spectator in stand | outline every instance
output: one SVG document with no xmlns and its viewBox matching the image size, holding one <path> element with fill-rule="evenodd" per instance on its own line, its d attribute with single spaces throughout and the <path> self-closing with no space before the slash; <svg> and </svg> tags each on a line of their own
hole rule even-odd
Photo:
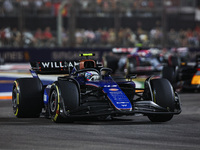
<svg viewBox="0 0 200 150">
<path fill-rule="evenodd" d="M 119 28 L 121 29 L 118 31 L 118 36 L 116 44 L 119 45 L 121 45 L 123 42 L 123 38 L 124 34 L 122 33 L 124 33 L 124 29 L 123 28 Z"/>
<path fill-rule="evenodd" d="M 186 47 L 188 46 L 187 38 L 186 31 L 182 29 L 180 29 L 178 33 L 179 37 L 178 39 L 179 41 L 179 46 Z"/>
<path fill-rule="evenodd" d="M 102 29 L 101 40 L 101 44 L 105 45 L 106 47 L 108 43 L 109 34 L 107 30 L 105 28 L 103 31 Z"/>
<path fill-rule="evenodd" d="M 79 29 L 78 28 L 75 34 L 76 42 L 76 44 L 79 48 L 79 46 L 83 45 L 83 40 L 84 42 L 83 35 L 83 30 Z"/>
<path fill-rule="evenodd" d="M 199 44 L 198 40 L 198 36 L 197 31 L 196 33 L 194 29 L 194 31 L 190 29 L 189 28 L 186 32 L 186 34 L 188 41 L 189 46 L 197 47 Z"/>
<path fill-rule="evenodd" d="M 115 45 L 115 40 L 116 38 L 115 33 L 113 28 L 110 28 L 108 32 L 109 34 L 108 40 L 109 46 Z"/>
<path fill-rule="evenodd" d="M 186 35 L 188 40 L 188 44 L 191 45 L 195 44 L 194 43 L 193 35 L 193 31 L 189 28 L 188 30 L 187 28 Z"/>
<path fill-rule="evenodd" d="M 168 39 L 169 42 L 169 46 L 170 45 L 173 47 L 177 45 L 178 43 L 178 36 L 176 31 L 172 28 L 172 30 L 171 28 L 168 34 L 169 41 Z"/>
<path fill-rule="evenodd" d="M 35 15 L 40 14 L 41 10 L 43 6 L 43 1 L 39 0 L 35 0 L 34 3 L 34 9 L 33 7 L 34 13 Z"/>
<path fill-rule="evenodd" d="M 95 36 L 94 32 L 90 29 L 89 30 L 85 30 L 84 35 L 85 38 L 87 43 L 90 45 L 92 45 L 93 44 L 95 40 Z"/>
<path fill-rule="evenodd" d="M 194 30 L 195 30 L 195 31 L 197 35 L 197 39 L 200 43 L 200 25 L 198 24 L 197 24 Z"/>
<path fill-rule="evenodd" d="M 42 7 L 43 9 L 42 13 L 44 13 L 46 15 L 54 15 L 54 11 L 53 7 L 52 0 L 44 0 L 44 6 Z M 67 14 L 66 5 L 63 11 L 66 11 L 62 13 L 64 14 L 62 15 L 66 16 Z"/>
<path fill-rule="evenodd" d="M 161 42 L 162 38 L 163 35 L 161 30 L 160 27 L 157 27 L 150 30 L 150 40 L 151 38 L 150 42 L 152 46 L 161 46 Z"/>
<path fill-rule="evenodd" d="M 132 31 L 131 30 L 131 35 L 128 39 L 130 44 L 131 44 L 131 47 L 134 47 L 138 42 L 136 34 Z"/>
<path fill-rule="evenodd" d="M 136 43 L 133 43 L 133 39 L 131 38 L 133 38 L 132 34 L 133 36 L 132 30 L 130 28 L 126 28 L 124 32 L 125 32 L 124 35 L 124 44 L 128 46 L 132 46 L 131 47 Z"/>
<path fill-rule="evenodd" d="M 37 39 L 42 41 L 44 38 L 41 28 L 38 28 L 35 33 L 34 37 Z"/>
<path fill-rule="evenodd" d="M 200 25 L 198 24 L 197 24 L 194 30 L 198 33 L 200 34 Z"/>
<path fill-rule="evenodd" d="M 6 15 L 10 15 L 14 10 L 14 8 L 11 0 L 5 0 L 3 4 L 3 9 Z"/>
<path fill-rule="evenodd" d="M 35 39 L 31 31 L 30 33 L 30 30 L 24 29 L 23 34 L 23 38 L 24 46 L 27 47 L 33 47 L 35 44 Z"/>
<path fill-rule="evenodd" d="M 149 0 L 148 5 L 150 9 L 153 9 L 154 7 L 154 1 L 150 0 Z"/>
<path fill-rule="evenodd" d="M 21 46 L 20 45 L 21 38 L 21 34 L 17 28 L 13 28 L 12 31 L 12 46 L 17 47 Z"/>
<path fill-rule="evenodd" d="M 108 1 L 104 1 L 103 4 L 103 11 L 106 12 L 110 11 L 110 3 Z"/>
<path fill-rule="evenodd" d="M 141 1 L 140 5 L 142 6 L 140 7 L 147 8 L 148 4 L 147 0 L 143 0 L 144 1 Z"/>
<path fill-rule="evenodd" d="M 101 37 L 102 29 L 100 27 L 99 29 L 95 31 L 95 42 L 96 46 L 100 46 L 101 44 Z"/>
<path fill-rule="evenodd" d="M 50 27 L 46 27 L 44 33 L 43 32 L 45 46 L 52 46 L 50 47 L 55 46 L 55 39 L 52 34 L 51 32 L 51 28 Z"/>
<path fill-rule="evenodd" d="M 30 15 L 33 13 L 31 11 L 32 9 L 30 1 L 26 0 L 21 0 L 20 3 L 21 7 L 23 7 L 23 13 L 25 14 Z"/>
<path fill-rule="evenodd" d="M 34 37 L 36 41 L 35 43 L 37 47 L 39 47 L 43 46 L 44 40 L 44 36 L 42 32 L 41 28 L 38 28 L 35 33 L 34 36 Z"/>
<path fill-rule="evenodd" d="M 10 46 L 13 44 L 11 43 L 12 37 L 12 33 L 10 29 L 10 27 L 7 27 L 3 29 L 1 33 L 1 37 L 3 46 Z"/>
</svg>

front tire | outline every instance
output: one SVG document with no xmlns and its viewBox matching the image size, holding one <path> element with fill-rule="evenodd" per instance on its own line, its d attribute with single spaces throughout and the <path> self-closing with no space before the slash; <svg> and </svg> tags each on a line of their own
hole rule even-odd
<svg viewBox="0 0 200 150">
<path fill-rule="evenodd" d="M 21 118 L 26 118 L 39 117 L 42 110 L 43 104 L 42 99 L 43 101 L 43 89 L 42 84 L 40 80 L 36 78 L 21 78 L 14 81 L 14 83 L 12 93 L 12 100 L 13 110 L 16 117 Z"/>
<path fill-rule="evenodd" d="M 165 66 L 162 71 L 162 78 L 164 78 L 168 80 L 169 80 L 170 83 L 173 84 L 176 82 L 176 75 L 175 68 L 173 67 Z"/>
<path fill-rule="evenodd" d="M 171 85 L 167 79 L 154 79 L 150 81 L 151 86 L 153 94 L 153 101 L 157 104 L 165 109 L 169 112 L 174 112 L 175 106 L 175 97 L 173 89 Z M 173 118 L 173 114 L 157 114 L 153 115 L 148 115 L 148 118 L 153 122 L 165 122 L 171 120 Z"/>
<path fill-rule="evenodd" d="M 173 115 L 148 115 L 149 120 L 152 122 L 165 122 L 170 121 L 173 117 Z"/>
<path fill-rule="evenodd" d="M 62 122 L 71 122 L 71 120 L 69 116 L 66 116 L 65 112 L 69 112 L 76 109 L 79 105 L 80 103 L 79 98 L 80 100 L 79 90 L 76 84 L 73 82 L 62 80 L 58 81 L 57 81 L 52 85 L 51 90 L 51 92 L 49 102 L 49 112 L 51 117 L 53 121 L 57 123 Z"/>
</svg>

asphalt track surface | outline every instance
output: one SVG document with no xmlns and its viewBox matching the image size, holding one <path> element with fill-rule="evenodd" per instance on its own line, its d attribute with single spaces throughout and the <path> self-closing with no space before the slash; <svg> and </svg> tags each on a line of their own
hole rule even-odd
<svg viewBox="0 0 200 150">
<path fill-rule="evenodd" d="M 64 123 L 58 124 L 53 122 L 49 119 L 43 118 L 22 118 L 20 119 L 15 117 L 12 111 L 12 107 L 11 100 L 0 100 L 0 149 L 17 149 L 36 150 L 40 149 L 47 150 L 45 149 L 52 150 L 61 149 L 69 150 L 73 149 L 78 150 L 135 150 L 133 149 L 142 150 L 200 150 L 200 93 L 190 93 L 188 94 L 180 94 L 182 105 L 182 112 L 180 115 L 176 116 L 170 121 L 165 123 L 151 123 L 146 116 L 125 116 L 120 118 L 116 118 L 112 120 L 78 120 L 72 123 Z"/>
</svg>

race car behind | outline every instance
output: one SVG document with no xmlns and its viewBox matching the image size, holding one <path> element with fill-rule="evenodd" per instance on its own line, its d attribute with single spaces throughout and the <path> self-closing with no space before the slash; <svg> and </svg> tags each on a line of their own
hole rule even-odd
<svg viewBox="0 0 200 150">
<path fill-rule="evenodd" d="M 172 85 L 175 90 L 184 91 L 200 91 L 200 57 L 198 54 L 196 57 L 196 61 L 194 62 L 183 62 L 183 61 L 180 63 L 179 64 L 175 63 L 177 65 L 169 65 L 164 67 L 162 73 L 162 77 L 168 79 Z M 179 58 L 175 58 L 176 60 Z"/>
</svg>

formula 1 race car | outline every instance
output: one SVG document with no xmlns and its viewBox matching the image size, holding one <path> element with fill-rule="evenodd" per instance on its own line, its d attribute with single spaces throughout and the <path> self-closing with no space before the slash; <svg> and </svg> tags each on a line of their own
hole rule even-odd
<svg viewBox="0 0 200 150">
<path fill-rule="evenodd" d="M 163 63 L 165 63 L 165 58 L 166 57 L 162 56 L 162 52 L 160 49 L 154 48 L 142 48 L 136 47 L 134 48 L 113 48 L 112 50 L 113 54 L 109 54 L 103 57 L 103 63 L 107 66 L 111 67 L 113 70 L 117 70 L 118 68 L 118 71 L 122 72 L 127 75 L 129 74 L 146 75 L 156 75 L 160 74 L 163 68 Z"/>
<path fill-rule="evenodd" d="M 145 75 L 149 74 L 153 74 L 160 73 L 163 68 L 162 62 L 159 60 L 160 56 L 159 55 L 161 50 L 157 49 L 138 49 L 135 53 L 131 54 L 128 55 L 127 58 L 125 66 L 125 72 L 126 74 L 135 73 Z"/>
<path fill-rule="evenodd" d="M 111 74 L 112 70 L 108 68 L 104 68 L 94 60 L 88 58 L 94 54 L 81 54 L 81 56 L 88 57 L 78 62 L 73 62 L 75 63 L 65 61 L 57 62 L 37 62 L 31 63 L 31 71 L 33 78 L 19 78 L 14 83 L 12 95 L 12 103 L 15 116 L 20 118 L 27 117 L 38 117 L 43 113 L 47 118 L 51 118 L 54 122 L 60 122 L 72 120 L 75 118 L 92 117 L 117 117 L 125 115 L 143 114 L 149 118 L 153 122 L 165 122 L 172 119 L 173 115 L 181 113 L 180 99 L 177 93 L 173 91 L 173 88 L 167 79 L 154 79 L 151 77 L 147 78 L 144 84 L 144 88 L 137 88 L 133 80 L 137 75 L 126 77 L 129 79 L 120 79 L 122 78 L 113 79 L 110 74 Z M 60 74 L 56 80 L 49 84 L 43 84 L 39 77 L 39 74 Z M 64 74 L 64 76 L 60 75 Z"/>
<path fill-rule="evenodd" d="M 176 62 L 175 64 L 177 65 L 169 65 L 164 67 L 162 73 L 162 77 L 168 79 L 172 85 L 175 90 L 188 91 L 200 91 L 200 57 L 198 54 L 196 57 L 196 62 L 183 62 L 179 63 L 179 66 Z M 177 60 L 178 58 L 173 57 Z"/>
<path fill-rule="evenodd" d="M 106 66 L 109 66 L 115 69 L 117 68 L 116 65 L 117 64 L 116 60 L 116 56 L 120 57 L 118 61 L 118 67 L 119 71 L 123 72 L 126 74 L 148 75 L 160 75 L 163 69 L 163 66 L 169 65 L 172 66 L 176 65 L 180 65 L 181 61 L 186 61 L 188 56 L 189 52 L 188 48 L 184 47 L 180 48 L 172 48 L 169 50 L 165 48 L 161 49 L 155 48 L 147 48 L 138 47 L 134 48 L 113 48 L 113 54 L 115 57 L 107 55 L 108 58 L 103 58 L 104 64 L 109 64 Z"/>
</svg>

